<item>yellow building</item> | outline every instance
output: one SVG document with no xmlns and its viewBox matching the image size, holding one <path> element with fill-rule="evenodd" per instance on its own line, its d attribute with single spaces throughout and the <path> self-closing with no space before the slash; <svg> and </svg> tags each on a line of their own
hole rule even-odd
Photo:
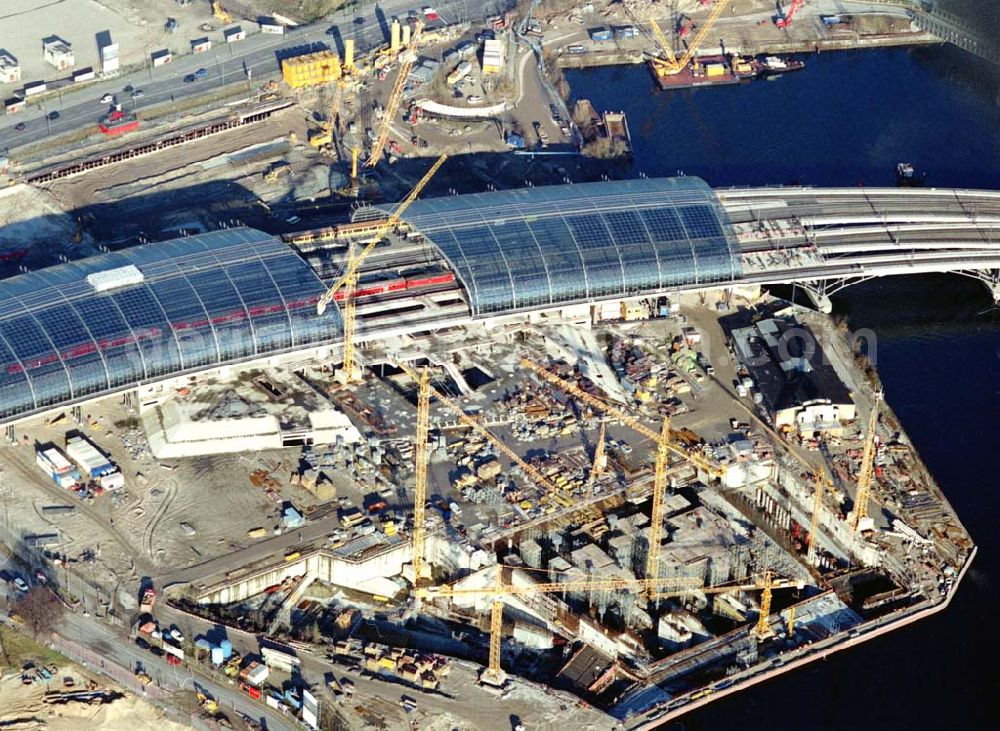
<svg viewBox="0 0 1000 731">
<path fill-rule="evenodd" d="M 322 51 L 290 58 L 282 60 L 282 73 L 284 81 L 292 88 L 298 88 L 326 84 L 341 79 L 342 69 L 339 56 L 334 51 Z"/>
</svg>

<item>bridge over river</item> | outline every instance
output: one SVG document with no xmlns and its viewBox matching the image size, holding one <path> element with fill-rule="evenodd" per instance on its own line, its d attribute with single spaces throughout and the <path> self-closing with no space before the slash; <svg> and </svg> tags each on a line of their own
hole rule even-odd
<svg viewBox="0 0 1000 731">
<path fill-rule="evenodd" d="M 882 276 L 946 271 L 982 280 L 996 301 L 1000 301 L 1000 192 L 975 190 L 904 188 L 779 188 L 719 189 L 715 191 L 729 215 L 740 249 L 743 282 L 762 284 L 800 283 L 823 311 L 830 310 L 830 296 L 852 284 Z"/>
</svg>

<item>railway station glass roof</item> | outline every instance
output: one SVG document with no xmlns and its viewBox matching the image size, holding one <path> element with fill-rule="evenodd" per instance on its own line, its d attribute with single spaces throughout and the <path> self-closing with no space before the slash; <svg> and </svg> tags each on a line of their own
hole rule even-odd
<svg viewBox="0 0 1000 731">
<path fill-rule="evenodd" d="M 684 177 L 604 182 L 540 187 L 418 200 L 407 209 L 402 218 L 441 250 L 468 291 L 474 316 L 485 316 L 543 306 L 639 295 L 690 286 L 730 282 L 740 276 L 739 258 L 727 215 L 711 188 L 699 178 Z"/>
<path fill-rule="evenodd" d="M 288 247 L 263 232 L 241 228 L 213 232 L 90 257 L 0 281 L 0 421 L 174 375 L 341 339 L 343 326 L 336 306 L 318 317 L 314 306 L 325 286 L 311 268 Z"/>
</svg>

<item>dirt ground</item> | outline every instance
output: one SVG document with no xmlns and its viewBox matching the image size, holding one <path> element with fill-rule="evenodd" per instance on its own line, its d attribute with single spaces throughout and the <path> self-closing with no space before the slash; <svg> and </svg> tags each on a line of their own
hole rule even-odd
<svg viewBox="0 0 1000 731">
<path fill-rule="evenodd" d="M 182 731 L 188 727 L 169 720 L 155 707 L 131 695 L 127 695 L 111 703 L 99 706 L 93 706 L 82 704 L 48 705 L 41 700 L 47 686 L 36 683 L 29 686 L 22 685 L 19 672 L 5 676 L 0 682 L 0 727 L 17 731 L 34 731 L 39 728 L 51 731 L 78 731 L 83 728 L 92 731 L 134 731 L 138 729 L 156 728 L 160 731 Z M 78 669 L 71 667 L 60 670 L 60 675 L 72 675 L 79 680 L 82 676 Z"/>
</svg>

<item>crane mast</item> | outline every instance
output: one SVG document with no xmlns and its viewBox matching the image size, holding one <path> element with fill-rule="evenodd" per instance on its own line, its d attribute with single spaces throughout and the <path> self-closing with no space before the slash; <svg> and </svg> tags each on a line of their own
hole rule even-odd
<svg viewBox="0 0 1000 731">
<path fill-rule="evenodd" d="M 670 420 L 667 416 L 663 422 L 661 433 L 658 440 L 654 476 L 649 543 L 647 553 L 646 575 L 648 579 L 658 579 L 660 571 L 660 554 L 665 513 L 665 497 L 669 456 L 670 434 Z"/>
<path fill-rule="evenodd" d="M 817 533 L 819 529 L 819 518 L 822 507 L 822 502 L 824 494 L 829 484 L 826 477 L 821 470 L 814 471 L 814 498 L 808 539 L 807 560 L 811 565 L 816 565 L 817 561 Z"/>
<path fill-rule="evenodd" d="M 580 389 L 573 384 L 554 374 L 541 365 L 527 358 L 521 358 L 521 365 L 533 371 L 552 385 L 566 392 L 600 412 L 610 415 L 644 436 L 659 444 L 663 435 L 648 427 L 620 409 Z M 676 444 L 670 439 L 665 446 L 668 451 L 706 472 L 710 477 L 721 477 L 726 473 L 722 468 Z"/>
<path fill-rule="evenodd" d="M 591 492 L 597 477 L 604 472 L 606 432 L 606 421 L 601 421 L 599 432 L 594 452 L 592 464 L 588 476 L 587 492 Z"/>
<path fill-rule="evenodd" d="M 866 434 L 857 484 L 855 502 L 851 524 L 852 535 L 857 531 L 862 521 L 868 517 L 868 505 L 874 473 L 874 463 L 879 411 L 879 405 L 883 398 L 883 392 L 879 389 L 875 393 Z"/>
<path fill-rule="evenodd" d="M 396 226 L 405 210 L 413 203 L 426 185 L 447 159 L 447 154 L 443 154 L 392 213 L 373 233 L 371 239 L 360 252 L 355 253 L 353 246 L 349 249 L 345 270 L 341 276 L 317 301 L 317 314 L 322 315 L 336 294 L 342 287 L 345 291 L 343 312 L 344 348 L 342 370 L 345 382 L 356 381 L 354 334 L 355 336 L 356 316 L 354 298 L 359 268 L 364 260 L 390 230 Z"/>
<path fill-rule="evenodd" d="M 534 467 L 526 462 L 490 431 L 476 420 L 466 414 L 461 406 L 429 384 L 427 385 L 429 393 L 436 398 L 453 412 L 458 420 L 478 433 L 500 452 L 506 456 L 513 462 L 534 482 L 545 490 L 551 493 L 557 493 L 559 488 Z M 419 378 L 410 367 L 402 363 L 396 364 L 414 380 L 419 382 Z"/>
<path fill-rule="evenodd" d="M 415 452 L 414 526 L 413 531 L 413 548 L 412 561 L 414 572 L 414 586 L 418 585 L 421 578 L 425 554 L 424 550 L 425 546 L 426 524 L 425 508 L 427 492 L 427 479 L 428 457 L 427 441 L 429 436 L 430 386 L 429 371 L 425 368 L 420 371 L 418 382 L 418 395 Z"/>
<path fill-rule="evenodd" d="M 770 637 L 773 633 L 770 627 L 769 621 L 772 598 L 773 578 L 770 570 L 765 570 L 761 586 L 762 592 L 760 604 L 760 611 L 758 620 L 751 632 L 759 641 Z"/>
<path fill-rule="evenodd" d="M 416 59 L 416 45 L 424 24 L 418 20 L 414 26 L 408 47 L 404 53 L 400 55 L 400 68 L 384 110 L 384 114 L 369 157 L 364 164 L 369 167 L 375 167 L 384 155 L 384 148 L 388 141 L 391 124 L 398 111 L 407 79 Z"/>
<path fill-rule="evenodd" d="M 717 0 L 706 19 L 680 59 L 669 60 L 674 56 L 668 44 L 664 44 L 660 39 L 660 43 L 669 59 L 665 61 L 654 59 L 652 63 L 668 74 L 676 74 L 681 72 L 693 58 L 695 54 L 711 31 L 731 0 Z M 659 41 L 662 32 L 657 35 Z"/>
<path fill-rule="evenodd" d="M 650 22 L 651 28 L 656 39 L 664 53 L 668 64 L 676 65 L 677 60 L 672 48 L 672 45 L 661 29 L 655 18 L 650 18 Z"/>
</svg>

